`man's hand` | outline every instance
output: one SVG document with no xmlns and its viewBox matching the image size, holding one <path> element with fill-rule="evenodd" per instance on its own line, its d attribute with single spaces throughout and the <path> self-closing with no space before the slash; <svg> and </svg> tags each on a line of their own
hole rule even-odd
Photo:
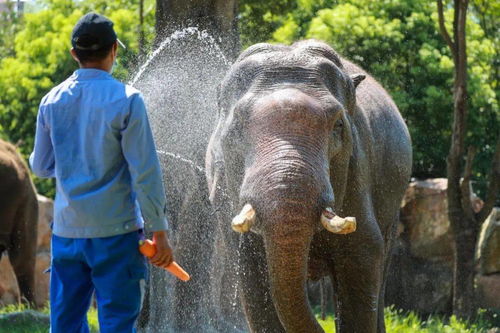
<svg viewBox="0 0 500 333">
<path fill-rule="evenodd" d="M 151 258 L 150 257 L 150 262 L 154 265 L 160 267 L 165 267 L 170 264 L 173 260 L 173 253 L 168 241 L 167 235 L 167 231 L 158 231 L 153 233 L 153 241 L 155 244 L 157 249 L 157 253 Z"/>
</svg>

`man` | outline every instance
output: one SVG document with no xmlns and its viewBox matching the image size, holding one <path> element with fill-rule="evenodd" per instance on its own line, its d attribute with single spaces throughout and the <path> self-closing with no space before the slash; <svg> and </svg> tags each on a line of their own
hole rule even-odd
<svg viewBox="0 0 500 333">
<path fill-rule="evenodd" d="M 30 158 L 31 169 L 40 177 L 55 177 L 57 185 L 54 212 L 50 292 L 51 312 L 51 333 L 88 332 L 86 314 L 94 290 L 97 298 L 99 324 L 101 333 L 133 332 L 141 301 L 141 283 L 145 278 L 147 266 L 144 258 L 138 250 L 141 229 L 152 232 L 158 251 L 151 261 L 156 266 L 168 265 L 174 259 L 167 238 L 166 202 L 160 167 L 142 96 L 137 90 L 114 79 L 110 74 L 117 55 L 119 41 L 110 20 L 98 14 L 91 13 L 82 17 L 73 29 L 71 54 L 80 66 L 68 79 L 53 89 L 42 99 L 38 115 L 34 150 Z"/>
</svg>

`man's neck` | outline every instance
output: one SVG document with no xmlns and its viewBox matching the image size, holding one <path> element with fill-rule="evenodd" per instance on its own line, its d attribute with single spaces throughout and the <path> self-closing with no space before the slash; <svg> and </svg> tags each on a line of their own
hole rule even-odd
<svg viewBox="0 0 500 333">
<path fill-rule="evenodd" d="M 89 62 L 88 63 L 82 64 L 80 64 L 80 68 L 83 69 L 95 69 L 102 70 L 108 72 L 109 72 L 109 68 L 106 67 L 109 67 L 101 63 Z"/>
</svg>

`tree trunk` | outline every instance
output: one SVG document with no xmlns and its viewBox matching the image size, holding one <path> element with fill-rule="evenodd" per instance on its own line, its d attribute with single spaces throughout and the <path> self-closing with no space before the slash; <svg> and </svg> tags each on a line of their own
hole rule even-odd
<svg viewBox="0 0 500 333">
<path fill-rule="evenodd" d="M 475 271 L 475 261 L 474 259 L 478 232 L 472 230 L 468 234 L 455 235 L 456 243 L 456 247 L 454 267 L 454 279 L 453 302 L 453 311 L 456 316 L 462 318 L 472 318 L 476 312 L 477 308 L 475 297 L 474 283 Z M 470 222 L 475 223 L 475 221 Z"/>
<path fill-rule="evenodd" d="M 144 0 L 140 0 L 139 3 L 139 31 L 138 35 L 139 35 L 138 41 L 139 47 L 139 55 L 142 59 L 145 53 L 145 43 L 144 22 Z"/>
<path fill-rule="evenodd" d="M 474 212 L 470 200 L 471 192 L 470 181 L 475 150 L 469 147 L 465 167 L 463 167 L 465 148 L 464 144 L 467 125 L 467 70 L 466 25 L 468 0 L 454 0 L 453 37 L 449 34 L 445 25 L 443 5 L 442 0 L 437 0 L 439 27 L 444 39 L 452 52 L 454 63 L 454 111 L 451 146 L 447 160 L 447 166 L 448 186 L 447 191 L 449 220 L 455 239 L 455 252 L 453 296 L 453 312 L 457 317 L 465 319 L 473 318 L 477 312 L 474 287 L 475 267 L 475 250 L 480 226 L 490 213 L 500 186 L 500 139 L 497 143 L 490 179 L 489 188 L 484 207 L 478 212 Z M 461 183 L 462 170 L 463 171 L 463 179 Z"/>
<path fill-rule="evenodd" d="M 235 58 L 239 52 L 240 47 L 237 29 L 237 18 L 238 0 L 157 0 L 156 19 L 156 25 L 157 41 L 161 40 L 176 30 L 191 26 L 196 26 L 201 30 L 205 30 L 217 40 L 220 40 L 221 48 L 230 61 Z"/>
<path fill-rule="evenodd" d="M 474 252 L 477 238 L 476 223 L 475 219 L 467 218 L 466 210 L 471 210 L 470 201 L 467 208 L 463 206 L 463 194 L 460 184 L 460 180 L 462 173 L 462 161 L 464 154 L 464 144 L 467 115 L 467 61 L 465 31 L 467 5 L 468 0 L 454 0 L 454 19 L 453 26 L 454 38 L 450 46 L 455 64 L 454 81 L 454 114 L 452 140 L 447 162 L 448 187 L 447 191 L 448 199 L 448 213 L 455 240 L 455 252 L 453 298 L 453 313 L 461 318 L 471 318 L 475 312 L 474 289 Z"/>
</svg>

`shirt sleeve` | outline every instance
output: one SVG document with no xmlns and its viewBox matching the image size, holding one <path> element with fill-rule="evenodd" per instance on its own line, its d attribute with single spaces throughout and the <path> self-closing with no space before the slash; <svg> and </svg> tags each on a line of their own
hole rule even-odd
<svg viewBox="0 0 500 333">
<path fill-rule="evenodd" d="M 137 198 L 145 224 L 145 229 L 150 232 L 159 231 L 168 229 L 168 222 L 166 216 L 166 197 L 162 179 L 161 170 L 144 102 L 142 96 L 138 94 L 132 97 L 130 112 L 125 127 L 122 131 L 122 136 L 121 143 L 124 156 L 127 162 L 132 179 L 133 189 L 136 194 Z"/>
<path fill-rule="evenodd" d="M 32 154 L 30 155 L 29 162 L 33 172 L 39 177 L 46 178 L 50 178 L 55 177 L 55 161 L 53 148 L 49 128 L 45 123 L 44 116 L 44 108 L 40 106 L 37 118 L 36 130 L 34 148 Z"/>
</svg>

